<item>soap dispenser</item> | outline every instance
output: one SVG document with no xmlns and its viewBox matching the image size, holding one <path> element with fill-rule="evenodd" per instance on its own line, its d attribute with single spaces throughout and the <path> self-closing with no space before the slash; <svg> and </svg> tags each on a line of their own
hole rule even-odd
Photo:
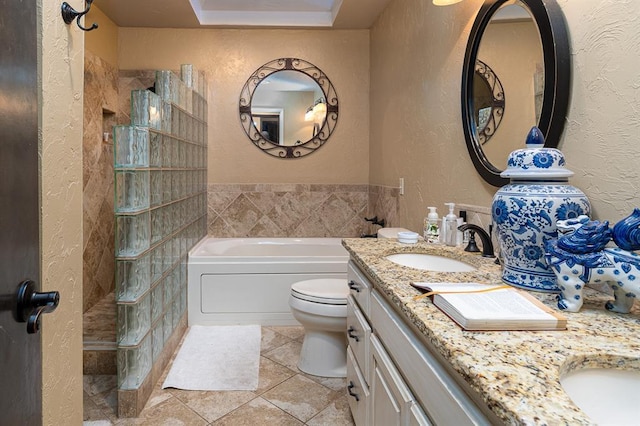
<svg viewBox="0 0 640 426">
<path fill-rule="evenodd" d="M 455 203 L 445 203 L 445 205 L 449 207 L 449 213 L 445 216 L 444 225 L 445 230 L 444 243 L 448 246 L 456 246 L 458 238 L 458 224 L 457 217 L 454 212 L 455 207 Z"/>
<path fill-rule="evenodd" d="M 436 211 L 436 207 L 428 207 L 429 212 L 424 222 L 424 238 L 426 242 L 433 243 L 439 243 L 439 219 L 438 215 Z"/>
</svg>

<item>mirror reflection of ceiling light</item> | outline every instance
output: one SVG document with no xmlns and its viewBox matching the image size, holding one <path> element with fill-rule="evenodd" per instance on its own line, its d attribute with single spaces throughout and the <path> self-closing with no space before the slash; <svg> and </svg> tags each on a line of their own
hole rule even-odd
<svg viewBox="0 0 640 426">
<path fill-rule="evenodd" d="M 321 97 L 315 101 L 314 105 L 309 107 L 306 111 L 304 118 L 304 120 L 308 122 L 313 121 L 323 121 L 326 115 L 327 109 L 325 98 Z"/>
<path fill-rule="evenodd" d="M 314 105 L 313 110 L 315 114 L 322 114 L 326 113 L 327 108 L 323 98 Z"/>
<path fill-rule="evenodd" d="M 314 115 L 313 107 L 309 107 L 306 112 L 304 117 L 304 121 L 307 122 L 315 121 L 314 120 L 315 116 Z"/>
</svg>

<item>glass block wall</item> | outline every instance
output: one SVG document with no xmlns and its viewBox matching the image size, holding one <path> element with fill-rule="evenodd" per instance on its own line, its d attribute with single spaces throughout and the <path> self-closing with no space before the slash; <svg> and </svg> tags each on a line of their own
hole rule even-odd
<svg viewBox="0 0 640 426">
<path fill-rule="evenodd" d="M 131 92 L 131 125 L 114 127 L 116 252 L 117 352 L 118 390 L 137 390 L 144 382 L 187 309 L 187 253 L 206 233 L 207 194 L 206 190 L 207 122 L 206 81 L 203 73 L 195 70 L 192 65 L 182 65 L 179 77 L 171 71 L 156 71 L 155 91 L 137 90 Z"/>
</svg>

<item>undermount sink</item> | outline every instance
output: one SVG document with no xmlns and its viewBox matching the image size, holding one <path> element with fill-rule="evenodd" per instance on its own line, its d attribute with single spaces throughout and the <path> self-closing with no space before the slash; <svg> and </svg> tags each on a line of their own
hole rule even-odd
<svg viewBox="0 0 640 426">
<path fill-rule="evenodd" d="M 394 263 L 412 268 L 437 272 L 470 272 L 476 270 L 476 268 L 464 262 L 443 256 L 431 255 L 419 253 L 399 253 L 386 256 L 386 259 Z"/>
<path fill-rule="evenodd" d="M 640 392 L 640 371 L 634 370 L 623 370 L 603 368 L 577 369 L 568 373 L 560 379 L 562 387 L 576 405 L 590 417 L 593 422 L 599 425 L 618 425 L 637 424 L 640 413 L 637 399 Z"/>
</svg>

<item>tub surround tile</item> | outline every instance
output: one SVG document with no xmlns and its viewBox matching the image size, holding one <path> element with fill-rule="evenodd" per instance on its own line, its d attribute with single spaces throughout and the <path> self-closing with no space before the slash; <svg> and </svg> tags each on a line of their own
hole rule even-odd
<svg viewBox="0 0 640 426">
<path fill-rule="evenodd" d="M 309 192 L 304 193 L 288 192 L 281 196 L 277 201 L 273 207 L 267 214 L 270 219 L 282 230 L 294 229 L 299 223 L 307 218 L 312 208 L 318 204 L 317 196 L 313 197 Z"/>
<path fill-rule="evenodd" d="M 262 216 L 251 230 L 251 234 L 256 237 L 277 238 L 281 236 L 278 231 L 277 225 L 269 218 L 265 216 Z"/>
<path fill-rule="evenodd" d="M 359 206 L 355 206 L 355 209 L 351 207 L 350 203 L 339 197 L 333 194 L 319 207 L 319 217 L 322 224 L 329 230 L 334 223 L 343 224 L 349 221 L 351 217 L 353 217 L 358 210 Z"/>
<path fill-rule="evenodd" d="M 235 235 L 235 233 L 231 227 L 222 217 L 216 216 L 209 214 L 207 218 L 208 222 L 207 221 L 208 226 L 207 230 L 209 236 L 219 236 L 217 237 Z"/>
<path fill-rule="evenodd" d="M 308 221 L 304 221 L 292 231 L 289 233 L 292 237 L 307 238 L 330 237 L 334 236 L 338 233 L 332 235 L 332 233 L 326 230 L 323 225 L 317 223 L 313 223 Z"/>
<path fill-rule="evenodd" d="M 368 198 L 368 207 L 369 217 L 377 216 L 378 218 L 385 219 L 386 225 L 388 227 L 400 226 L 399 217 L 399 188 L 395 187 L 390 187 L 378 185 L 369 185 Z M 367 231 L 367 233 L 371 233 L 379 227 L 372 226 Z"/>
<path fill-rule="evenodd" d="M 280 204 L 280 200 L 287 192 L 273 192 L 269 191 L 267 192 L 248 192 L 244 194 L 250 202 L 256 207 L 258 208 L 263 215 L 267 215 L 272 209 L 274 205 Z"/>
<path fill-rule="evenodd" d="M 214 213 L 219 214 L 225 211 L 229 206 L 234 201 L 243 193 L 239 191 L 231 191 L 227 192 L 217 191 L 213 191 L 209 190 L 208 195 L 208 207 L 209 211 Z"/>
<path fill-rule="evenodd" d="M 278 237 L 358 237 L 367 227 L 367 223 L 363 220 L 368 204 L 368 185 L 338 184 L 208 184 L 208 232 L 211 237 L 255 237 L 259 236 Z"/>
<path fill-rule="evenodd" d="M 251 229 L 259 219 L 262 213 L 243 195 L 239 195 L 229 206 L 225 211 L 225 222 L 236 232 L 240 235 L 247 235 Z"/>
<path fill-rule="evenodd" d="M 421 243 L 414 245 L 404 245 L 391 240 L 347 239 L 342 242 L 358 265 L 372 280 L 373 284 L 423 336 L 480 397 L 494 414 L 502 421 L 509 424 L 591 424 L 587 416 L 575 406 L 560 386 L 559 378 L 562 373 L 578 366 L 597 366 L 640 369 L 640 307 L 637 303 L 631 313 L 626 316 L 605 311 L 604 304 L 611 297 L 587 288 L 585 304 L 579 313 L 564 313 L 568 320 L 568 329 L 564 331 L 512 332 L 468 332 L 462 330 L 428 300 L 412 301 L 413 297 L 420 293 L 409 284 L 413 281 L 472 281 L 490 283 L 500 283 L 500 270 L 493 260 L 471 255 L 458 249 Z M 428 272 L 396 265 L 385 259 L 386 255 L 398 252 L 427 252 L 433 254 L 444 254 L 473 264 L 479 268 L 477 272 L 452 274 Z M 556 295 L 530 292 L 544 303 L 555 309 Z"/>
</svg>

